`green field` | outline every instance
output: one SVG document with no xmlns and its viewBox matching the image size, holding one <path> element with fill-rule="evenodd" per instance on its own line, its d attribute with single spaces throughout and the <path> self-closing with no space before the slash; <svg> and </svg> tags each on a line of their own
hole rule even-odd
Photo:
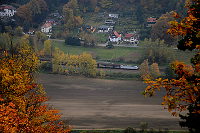
<svg viewBox="0 0 200 133">
<path fill-rule="evenodd" d="M 71 54 L 76 54 L 74 55 L 80 54 L 85 52 L 89 53 L 97 60 L 113 61 L 124 62 L 130 62 L 135 63 L 139 60 L 142 55 L 144 51 L 144 48 L 132 48 L 120 47 L 116 47 L 113 49 L 107 49 L 103 47 L 96 47 L 92 48 L 79 46 L 75 46 L 65 45 L 64 42 L 54 41 L 53 42 L 53 46 L 56 47 L 57 47 L 66 53 Z M 190 63 L 190 59 L 195 55 L 195 52 L 188 51 L 174 50 L 173 49 L 174 56 L 174 60 L 178 60 L 184 62 L 185 62 L 188 64 Z"/>
<path fill-rule="evenodd" d="M 113 49 L 109 49 L 101 47 L 90 48 L 86 47 L 78 46 L 73 46 L 65 45 L 64 42 L 61 42 L 53 41 L 53 46 L 56 47 L 57 47 L 66 53 L 71 54 L 80 54 L 86 52 L 92 54 L 93 57 L 98 60 L 112 60 L 120 58 L 125 58 L 127 59 L 131 57 L 133 59 L 139 59 L 131 56 L 136 56 L 141 54 L 142 50 L 141 48 L 130 48 L 120 47 L 116 47 Z"/>
</svg>

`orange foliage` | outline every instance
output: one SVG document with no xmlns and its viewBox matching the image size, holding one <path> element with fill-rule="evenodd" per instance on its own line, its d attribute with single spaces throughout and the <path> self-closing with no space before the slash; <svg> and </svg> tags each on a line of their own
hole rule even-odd
<svg viewBox="0 0 200 133">
<path fill-rule="evenodd" d="M 176 74 L 179 75 L 179 78 L 175 79 L 162 79 L 160 78 L 155 81 L 148 80 L 144 81 L 149 85 L 145 90 L 145 94 L 150 96 L 154 95 L 156 90 L 160 91 L 161 88 L 165 88 L 166 92 L 166 94 L 163 98 L 163 102 L 162 105 L 165 105 L 168 109 L 170 113 L 171 111 L 173 115 L 175 115 L 177 111 L 181 111 L 186 110 L 189 105 L 192 104 L 198 103 L 198 99 L 200 96 L 200 78 L 196 77 L 191 83 L 191 77 L 192 79 L 195 72 L 195 71 L 193 67 L 177 61 L 172 64 L 173 69 L 174 69 Z M 197 109 L 196 112 L 200 113 L 199 109 L 198 111 Z M 200 108 L 200 104 L 196 106 L 199 106 Z"/>
<path fill-rule="evenodd" d="M 168 30 L 169 33 L 175 36 L 181 36 L 182 38 L 179 42 L 178 48 L 182 50 L 187 50 L 185 49 L 192 50 L 196 50 L 197 54 L 193 57 L 191 61 L 192 65 L 187 65 L 182 62 L 175 61 L 177 62 L 172 63 L 172 68 L 178 77 L 174 79 L 163 79 L 159 78 L 154 81 L 152 81 L 149 79 L 145 81 L 148 85 L 148 86 L 145 90 L 144 94 L 150 96 L 154 95 L 156 90 L 161 90 L 162 87 L 166 90 L 166 94 L 163 98 L 163 102 L 162 104 L 166 106 L 168 108 L 169 112 L 172 112 L 172 115 L 176 115 L 178 111 L 179 112 L 186 110 L 192 105 L 193 105 L 194 109 L 192 113 L 200 114 L 200 79 L 200 51 L 199 53 L 200 47 L 199 43 L 200 41 L 200 37 L 199 35 L 200 31 L 199 27 L 200 23 L 199 16 L 199 8 L 200 4 L 199 0 L 191 0 L 191 3 L 186 6 L 188 10 L 188 16 L 182 19 L 180 22 L 174 21 L 171 22 L 172 27 Z M 176 13 L 173 15 L 178 18 L 179 17 L 181 17 Z"/>
<path fill-rule="evenodd" d="M 33 73 L 37 66 L 37 57 L 32 53 L 30 49 L 21 49 L 17 54 L 9 55 L 8 53 L 1 56 L 0 63 L 0 132 L 9 132 L 13 133 L 22 132 L 39 132 L 50 133 L 48 132 L 57 133 L 66 133 L 70 131 L 69 128 L 64 126 L 61 122 L 56 122 L 61 118 L 57 110 L 51 109 L 44 103 L 47 99 L 45 92 L 41 85 L 36 84 L 33 77 Z"/>
</svg>

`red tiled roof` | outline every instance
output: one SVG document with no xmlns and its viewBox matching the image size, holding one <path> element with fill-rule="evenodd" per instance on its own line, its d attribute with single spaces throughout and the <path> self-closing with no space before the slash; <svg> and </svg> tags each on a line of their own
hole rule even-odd
<svg viewBox="0 0 200 133">
<path fill-rule="evenodd" d="M 121 34 L 117 33 L 119 32 L 114 31 L 114 35 L 117 37 L 121 37 Z"/>
<path fill-rule="evenodd" d="M 41 27 L 43 28 L 47 28 L 53 25 L 50 23 L 46 23 Z"/>
<path fill-rule="evenodd" d="M 6 9 L 16 9 L 12 6 L 8 5 L 0 5 L 0 8 L 1 10 Z"/>
<path fill-rule="evenodd" d="M 134 34 L 125 34 L 125 38 L 130 38 L 134 36 Z"/>
<path fill-rule="evenodd" d="M 158 19 L 154 18 L 151 17 L 147 19 L 147 22 L 156 22 L 157 20 Z"/>
</svg>

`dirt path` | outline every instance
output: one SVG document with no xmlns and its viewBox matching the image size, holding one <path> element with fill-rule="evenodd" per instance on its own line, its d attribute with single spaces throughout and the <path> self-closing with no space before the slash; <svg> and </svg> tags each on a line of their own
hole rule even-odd
<svg viewBox="0 0 200 133">
<path fill-rule="evenodd" d="M 67 77 L 63 75 L 39 74 L 39 82 L 43 84 L 46 89 L 47 94 L 50 98 L 49 103 L 58 109 L 60 109 L 64 119 L 68 119 L 72 125 L 76 128 L 82 129 L 101 128 L 125 128 L 130 126 L 138 129 L 140 122 L 147 122 L 150 128 L 157 128 L 180 129 L 178 122 L 178 118 L 173 117 L 165 110 L 160 106 L 161 100 L 163 93 L 160 93 L 159 95 L 152 98 L 145 98 L 140 94 L 145 86 L 141 81 L 128 81 L 110 80 L 94 79 L 79 77 Z"/>
</svg>

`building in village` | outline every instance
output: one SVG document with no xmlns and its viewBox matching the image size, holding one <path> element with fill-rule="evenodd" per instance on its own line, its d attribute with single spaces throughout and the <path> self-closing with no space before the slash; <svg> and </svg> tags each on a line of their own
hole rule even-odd
<svg viewBox="0 0 200 133">
<path fill-rule="evenodd" d="M 122 39 L 122 35 L 115 31 L 109 36 L 109 40 L 110 42 L 119 43 Z"/>
<path fill-rule="evenodd" d="M 14 6 L 7 5 L 3 4 L 5 5 L 0 5 L 0 17 L 10 17 L 14 16 L 16 12 L 16 8 L 12 7 Z"/>
<path fill-rule="evenodd" d="M 46 23 L 44 24 L 43 24 L 41 28 L 41 32 L 46 33 L 51 33 L 52 31 L 52 24 L 50 23 Z"/>
<path fill-rule="evenodd" d="M 119 14 L 115 14 L 111 13 L 108 15 L 110 18 L 114 18 L 118 19 L 119 18 Z"/>
<path fill-rule="evenodd" d="M 152 27 L 155 23 L 156 25 L 157 19 L 158 18 L 153 17 L 149 17 L 151 18 L 147 18 L 147 27 Z"/>
<path fill-rule="evenodd" d="M 103 25 L 98 28 L 98 33 L 107 33 L 113 30 L 114 26 L 111 26 Z"/>
<path fill-rule="evenodd" d="M 44 22 L 47 23 L 51 23 L 51 25 L 55 25 L 54 26 L 58 23 L 53 19 L 48 19 Z"/>
<path fill-rule="evenodd" d="M 137 34 L 133 33 L 129 33 L 125 34 L 125 35 L 123 39 L 123 41 L 129 44 L 132 44 L 137 45 L 139 42 L 139 38 Z"/>
<path fill-rule="evenodd" d="M 114 25 L 115 23 L 115 21 L 111 19 L 107 19 L 109 20 L 105 20 L 105 24 L 110 25 Z"/>
</svg>

